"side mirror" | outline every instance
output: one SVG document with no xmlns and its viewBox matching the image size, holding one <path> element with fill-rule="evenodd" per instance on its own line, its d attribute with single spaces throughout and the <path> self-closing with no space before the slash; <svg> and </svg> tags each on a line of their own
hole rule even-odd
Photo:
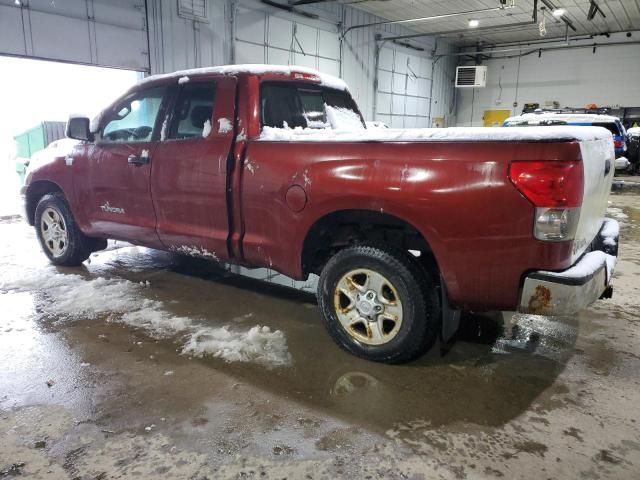
<svg viewBox="0 0 640 480">
<path fill-rule="evenodd" d="M 66 137 L 73 139 L 84 141 L 93 141 L 94 137 L 90 130 L 90 122 L 89 118 L 83 117 L 71 117 L 68 121 L 66 127 Z"/>
</svg>

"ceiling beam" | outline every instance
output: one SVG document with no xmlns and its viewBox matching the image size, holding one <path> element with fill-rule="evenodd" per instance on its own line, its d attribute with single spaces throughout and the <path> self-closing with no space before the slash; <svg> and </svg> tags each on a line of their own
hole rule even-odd
<svg viewBox="0 0 640 480">
<path fill-rule="evenodd" d="M 467 15 L 471 15 L 496 11 L 500 11 L 516 7 L 515 6 L 515 2 L 512 0 L 509 5 L 502 5 L 498 7 L 494 7 L 471 10 L 430 16 L 399 20 L 393 20 L 354 25 L 346 29 L 342 35 L 343 37 L 349 32 L 356 29 L 378 26 L 389 25 L 404 25 L 408 24 L 419 23 L 453 17 Z M 299 0 L 303 2 L 308 0 Z"/>
<path fill-rule="evenodd" d="M 537 25 L 538 11 L 538 0 L 533 0 L 532 20 L 523 22 L 510 23 L 498 25 L 491 25 L 480 27 L 459 29 L 424 33 L 409 34 L 394 36 L 384 36 L 378 34 L 376 38 L 378 40 L 384 41 L 389 40 L 399 40 L 415 38 L 427 36 L 441 36 L 466 32 L 471 33 L 479 31 L 499 30 L 500 29 L 522 27 L 526 26 Z"/>
<path fill-rule="evenodd" d="M 574 31 L 578 31 L 574 25 L 570 19 L 566 17 L 566 12 L 564 16 L 563 14 L 560 18 L 566 25 Z M 557 9 L 559 7 L 557 7 L 549 0 L 541 0 L 544 5 L 552 11 Z"/>
</svg>

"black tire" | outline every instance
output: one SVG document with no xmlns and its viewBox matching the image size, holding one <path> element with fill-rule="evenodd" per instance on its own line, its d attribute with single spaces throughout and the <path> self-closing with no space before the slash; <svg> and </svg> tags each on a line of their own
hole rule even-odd
<svg viewBox="0 0 640 480">
<path fill-rule="evenodd" d="M 361 245 L 343 249 L 331 258 L 322 270 L 318 286 L 318 302 L 326 328 L 338 345 L 351 354 L 372 361 L 396 364 L 408 362 L 420 356 L 430 348 L 437 337 L 441 323 L 440 301 L 436 284 L 428 273 L 411 254 L 395 247 L 386 245 Z M 381 275 L 393 285 L 399 297 L 402 308 L 402 320 L 395 334 L 387 343 L 373 345 L 363 342 L 347 330 L 340 322 L 334 299 L 340 295 L 336 290 L 340 281 L 351 272 L 359 269 L 365 269 Z M 366 327 L 367 334 L 370 327 Z"/>
<path fill-rule="evenodd" d="M 106 240 L 90 238 L 82 234 L 75 221 L 68 205 L 64 197 L 61 193 L 52 193 L 44 196 L 39 201 L 35 211 L 35 217 L 34 226 L 43 251 L 53 264 L 63 266 L 76 266 L 80 265 L 90 256 L 91 252 L 106 246 Z M 43 226 L 43 215 L 48 215 L 53 211 L 60 215 L 63 221 L 63 228 L 61 228 L 66 238 L 64 251 L 59 254 L 55 254 L 51 245 L 52 240 L 44 239 Z"/>
</svg>

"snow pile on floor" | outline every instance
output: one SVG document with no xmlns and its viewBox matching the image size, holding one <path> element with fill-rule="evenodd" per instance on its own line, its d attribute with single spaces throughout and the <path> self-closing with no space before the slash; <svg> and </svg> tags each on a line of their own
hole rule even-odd
<svg viewBox="0 0 640 480">
<path fill-rule="evenodd" d="M 243 332 L 233 331 L 225 327 L 215 329 L 207 328 L 200 329 L 190 336 L 182 351 L 183 354 L 200 357 L 209 355 L 225 359 L 230 362 L 254 362 L 271 366 L 282 366 L 290 364 L 290 356 L 288 352 L 285 338 L 281 331 L 273 331 L 267 326 L 254 326 L 248 331 Z"/>
<path fill-rule="evenodd" d="M 625 157 L 620 157 L 615 159 L 615 169 L 618 170 L 623 170 L 627 169 L 630 165 L 631 164 L 629 160 Z"/>
<path fill-rule="evenodd" d="M 599 140 L 605 142 L 606 148 L 610 149 L 613 157 L 613 142 L 611 132 L 602 127 L 582 126 L 529 127 L 494 128 L 488 127 L 461 127 L 439 128 L 405 129 L 365 129 L 359 128 L 329 129 L 305 128 L 299 127 L 291 128 L 287 127 L 277 128 L 264 126 L 259 139 L 264 141 L 317 142 L 365 142 L 448 141 L 458 142 L 469 141 L 588 141 Z"/>
<path fill-rule="evenodd" d="M 149 289 L 146 284 L 142 285 L 128 280 L 101 277 L 91 278 L 76 274 L 59 273 L 53 266 L 44 267 L 9 265 L 0 278 L 0 293 L 11 292 L 29 292 L 36 293 L 38 309 L 43 315 L 60 320 L 86 318 L 104 318 L 108 321 L 143 329 L 150 337 L 158 339 L 179 337 L 184 343 L 182 354 L 199 357 L 210 356 L 230 362 L 250 362 L 260 364 L 268 368 L 290 365 L 292 361 L 283 332 L 258 325 L 246 331 L 226 326 L 212 327 L 193 319 L 172 314 L 161 301 L 148 298 Z"/>
<path fill-rule="evenodd" d="M 615 207 L 608 207 L 606 211 L 606 214 L 610 217 L 620 220 L 627 220 L 629 216 L 625 214 L 621 208 Z"/>
</svg>

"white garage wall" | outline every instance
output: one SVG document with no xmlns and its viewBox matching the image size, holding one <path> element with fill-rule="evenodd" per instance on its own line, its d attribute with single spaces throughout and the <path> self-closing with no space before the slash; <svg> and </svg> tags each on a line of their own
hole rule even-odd
<svg viewBox="0 0 640 480">
<path fill-rule="evenodd" d="M 593 102 L 599 106 L 640 106 L 640 48 L 639 44 L 605 47 L 598 47 L 594 54 L 591 47 L 595 41 L 591 40 L 586 43 L 590 48 L 543 52 L 539 58 L 537 52 L 520 58 L 490 60 L 484 63 L 488 66 L 487 88 L 477 89 L 458 89 L 457 124 L 461 126 L 481 126 L 484 111 L 494 109 L 511 110 L 512 114 L 520 114 L 525 103 L 537 102 L 544 106 L 546 101 L 558 101 L 561 106 L 583 107 Z M 612 34 L 610 39 L 598 39 L 597 43 L 628 41 L 638 41 L 640 36 L 636 34 L 630 40 L 623 34 Z M 514 101 L 518 103 L 517 107 L 513 106 Z M 506 53 L 497 55 L 510 55 Z"/>
<path fill-rule="evenodd" d="M 379 50 L 378 69 L 378 86 L 376 94 L 376 119 L 384 122 L 393 128 L 416 128 L 429 126 L 429 118 L 431 86 L 432 62 L 430 58 L 414 54 L 411 49 L 400 46 L 384 46 Z"/>
<path fill-rule="evenodd" d="M 375 33 L 403 35 L 413 33 L 408 29 L 398 26 L 371 27 L 353 30 L 346 35 L 341 53 L 337 26 L 341 23 L 347 28 L 352 25 L 383 21 L 378 17 L 335 2 L 306 6 L 305 10 L 317 14 L 320 19 L 312 19 L 282 11 L 265 5 L 255 0 L 242 0 L 238 2 L 235 29 L 236 45 L 235 52 L 231 52 L 232 9 L 233 2 L 229 0 L 207 0 L 208 22 L 202 22 L 178 18 L 176 0 L 148 1 L 152 73 L 166 72 L 178 69 L 233 63 L 276 63 L 308 65 L 327 73 L 340 75 L 348 84 L 366 119 L 374 119 L 375 81 Z M 448 58 L 437 61 L 434 69 L 432 115 L 452 118 L 455 113 L 453 106 L 453 84 L 455 60 Z M 416 55 L 429 59 L 435 40 L 423 37 L 414 41 L 425 48 L 424 52 L 412 51 Z M 447 51 L 452 48 L 442 41 L 438 46 L 438 51 Z M 420 96 L 429 97 L 429 92 L 421 91 Z"/>
<path fill-rule="evenodd" d="M 340 75 L 340 49 L 339 35 L 336 23 L 318 20 L 294 18 L 286 15 L 279 15 L 253 4 L 251 9 L 240 5 L 236 11 L 235 45 L 235 63 L 264 63 L 307 66 L 335 76 Z"/>
<path fill-rule="evenodd" d="M 149 70 L 149 64 L 144 0 L 112 0 L 108 2 L 100 2 L 89 0 L 68 0 L 62 1 L 40 0 L 21 0 L 18 4 L 13 0 L 0 0 L 0 54 L 11 55 L 144 71 Z"/>
<path fill-rule="evenodd" d="M 380 32 L 383 36 L 410 34 L 414 32 L 398 25 L 387 25 L 357 29 L 349 32 L 345 37 L 343 49 L 342 77 L 350 86 L 352 92 L 361 108 L 365 118 L 383 121 L 387 120 L 386 116 L 374 115 L 375 90 L 374 86 L 375 70 L 375 51 L 376 47 L 375 34 Z M 440 60 L 435 64 L 433 82 L 433 96 L 431 116 L 446 116 L 450 125 L 455 114 L 453 86 L 456 62 L 446 58 L 446 61 Z M 337 4 L 329 3 L 320 7 L 329 10 L 341 17 L 345 28 L 356 25 L 379 22 L 383 19 L 360 10 Z M 429 59 L 436 44 L 434 38 L 424 37 L 418 37 L 411 42 L 424 48 L 424 52 L 419 52 L 412 49 L 407 49 L 386 41 L 385 46 Z M 440 40 L 437 46 L 438 53 L 452 51 L 453 47 Z"/>
</svg>

